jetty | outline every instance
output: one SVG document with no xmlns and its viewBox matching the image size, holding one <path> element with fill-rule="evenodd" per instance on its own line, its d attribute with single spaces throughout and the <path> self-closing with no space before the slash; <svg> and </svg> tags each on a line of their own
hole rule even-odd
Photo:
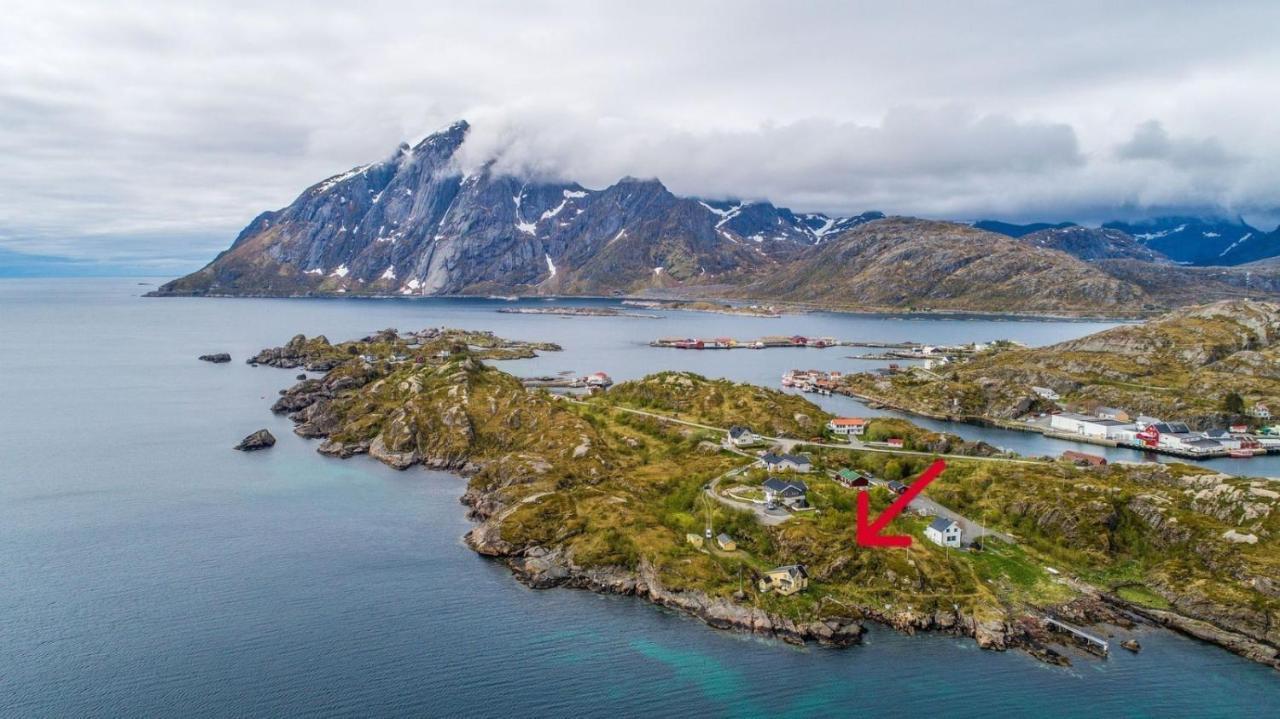
<svg viewBox="0 0 1280 719">
<path fill-rule="evenodd" d="M 1045 617 L 1044 622 L 1049 629 L 1069 634 L 1080 644 L 1090 651 L 1106 657 L 1109 653 L 1109 641 L 1075 626 L 1051 617 Z"/>
</svg>

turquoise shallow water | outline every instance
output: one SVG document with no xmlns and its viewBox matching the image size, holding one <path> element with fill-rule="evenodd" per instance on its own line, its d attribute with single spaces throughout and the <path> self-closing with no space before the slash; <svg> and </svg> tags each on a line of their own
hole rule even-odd
<svg viewBox="0 0 1280 719">
<path fill-rule="evenodd" d="M 949 716 L 1264 716 L 1280 714 L 1280 675 L 1215 648 L 1165 632 L 1145 630 L 1141 655 L 1121 652 L 1104 662 L 1082 657 L 1069 670 L 1041 665 L 1022 655 L 981 652 L 965 640 L 873 630 L 866 646 L 849 650 L 801 649 L 721 631 L 631 599 L 523 588 L 501 567 L 465 550 L 461 479 L 440 473 L 394 471 L 370 461 L 325 459 L 266 408 L 295 373 L 243 365 L 245 355 L 302 331 L 343 339 L 389 325 L 404 329 L 445 324 L 495 330 L 504 335 L 561 342 L 567 352 L 506 366 L 517 372 L 605 369 L 619 379 L 674 366 L 770 384 L 790 366 L 840 367 L 844 352 L 679 353 L 643 347 L 653 336 L 677 334 L 755 336 L 781 329 L 851 338 L 950 341 L 1012 337 L 1039 344 L 1097 330 L 1095 324 L 903 319 L 820 315 L 778 321 L 674 312 L 666 321 L 500 315 L 484 300 L 379 301 L 147 300 L 135 296 L 148 289 L 126 280 L 0 280 L 0 716 L 632 716 L 847 716 L 868 712 L 900 717 L 944 710 Z M 268 426 L 281 441 L 269 452 L 242 455 L 228 448 L 246 433 Z M 193 358 L 208 351 L 231 351 L 232 364 L 214 367 Z"/>
</svg>

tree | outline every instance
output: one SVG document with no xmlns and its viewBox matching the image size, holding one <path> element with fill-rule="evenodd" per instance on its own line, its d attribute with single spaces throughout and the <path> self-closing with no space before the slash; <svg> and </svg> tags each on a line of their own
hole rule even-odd
<svg viewBox="0 0 1280 719">
<path fill-rule="evenodd" d="M 1226 393 L 1223 402 L 1223 406 L 1226 412 L 1233 414 L 1242 414 L 1245 409 L 1245 405 L 1244 400 L 1240 394 L 1234 391 Z"/>
<path fill-rule="evenodd" d="M 892 459 L 886 463 L 883 470 L 884 480 L 901 480 L 904 475 L 904 470 L 900 462 L 896 459 Z"/>
</svg>

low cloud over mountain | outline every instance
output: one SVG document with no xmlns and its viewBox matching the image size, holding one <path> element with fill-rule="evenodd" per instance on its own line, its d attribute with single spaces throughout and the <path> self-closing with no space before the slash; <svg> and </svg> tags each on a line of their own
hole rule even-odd
<svg viewBox="0 0 1280 719">
<path fill-rule="evenodd" d="M 1079 3 L 1052 9 L 1000 2 L 983 6 L 726 3 L 477 3 L 460 6 L 309 4 L 306 12 L 284 13 L 270 7 L 142 2 L 127 7 L 17 0 L 0 32 L 0 131 L 0 244 L 18 251 L 95 258 L 104 244 L 77 240 L 150 237 L 148 261 L 174 263 L 216 249 L 261 207 L 282 207 L 310 179 L 359 162 L 464 116 L 475 130 L 464 155 L 476 163 L 493 157 L 516 174 L 603 188 L 623 176 L 658 177 L 677 194 L 711 198 L 763 198 L 799 210 L 844 215 L 867 208 L 934 218 L 1099 222 L 1195 208 L 1274 228 L 1280 175 L 1280 138 L 1271 127 L 1280 99 L 1266 92 L 1280 67 L 1280 52 L 1265 33 L 1242 30 L 1280 26 L 1280 5 L 1262 2 L 1169 5 L 1160 3 Z"/>
</svg>

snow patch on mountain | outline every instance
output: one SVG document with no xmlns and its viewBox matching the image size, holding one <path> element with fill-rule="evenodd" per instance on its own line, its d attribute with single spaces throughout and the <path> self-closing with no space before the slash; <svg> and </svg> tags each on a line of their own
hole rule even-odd
<svg viewBox="0 0 1280 719">
<path fill-rule="evenodd" d="M 544 221 L 552 218 L 558 215 L 565 207 L 568 201 L 567 198 L 554 208 L 545 211 L 541 216 L 540 221 Z"/>
<path fill-rule="evenodd" d="M 1135 234 L 1134 237 L 1141 241 L 1148 241 L 1169 236 L 1169 235 L 1181 232 L 1186 229 L 1187 224 L 1181 224 L 1174 228 L 1155 232 Z"/>
<path fill-rule="evenodd" d="M 317 185 L 315 191 L 317 194 L 326 192 L 341 183 L 363 173 L 373 166 L 372 164 L 362 165 L 323 181 Z"/>
<path fill-rule="evenodd" d="M 1226 255 L 1239 245 L 1252 237 L 1254 233 L 1250 232 L 1244 235 L 1235 241 L 1221 252 L 1217 257 L 1222 257 Z M 1209 236 L 1207 232 L 1205 236 Z"/>
<path fill-rule="evenodd" d="M 551 258 L 549 254 L 544 254 L 545 261 L 547 267 L 550 274 L 550 278 L 554 278 L 557 274 L 557 269 Z"/>
<path fill-rule="evenodd" d="M 702 201 L 697 201 L 707 210 L 721 218 L 715 226 L 718 229 L 738 215 L 745 206 L 740 203 L 726 210 L 722 210 L 714 207 Z"/>
</svg>

